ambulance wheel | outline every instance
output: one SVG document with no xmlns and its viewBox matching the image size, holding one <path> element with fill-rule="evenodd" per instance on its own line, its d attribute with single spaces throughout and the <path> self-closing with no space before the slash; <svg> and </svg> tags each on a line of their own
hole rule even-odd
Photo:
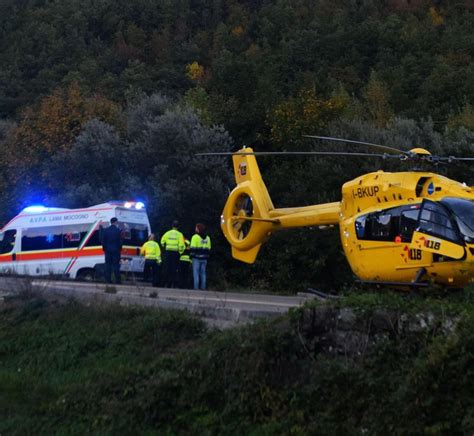
<svg viewBox="0 0 474 436">
<path fill-rule="evenodd" d="M 94 269 L 92 268 L 84 268 L 80 270 L 79 270 L 77 274 L 77 279 L 82 281 L 86 281 L 90 282 L 95 280 L 96 278 L 96 273 Z"/>
</svg>

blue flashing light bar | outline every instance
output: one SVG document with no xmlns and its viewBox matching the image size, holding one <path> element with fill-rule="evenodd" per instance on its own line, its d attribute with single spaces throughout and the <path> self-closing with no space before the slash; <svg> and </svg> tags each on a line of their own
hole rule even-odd
<svg viewBox="0 0 474 436">
<path fill-rule="evenodd" d="M 23 208 L 23 212 L 30 213 L 39 213 L 47 211 L 48 209 L 47 207 L 40 205 L 33 205 L 28 207 L 27 206 L 24 210 Z"/>
<path fill-rule="evenodd" d="M 53 211 L 66 211 L 70 209 L 65 208 L 48 207 L 41 205 L 33 205 L 23 209 L 20 213 L 27 213 L 36 214 Z"/>
</svg>

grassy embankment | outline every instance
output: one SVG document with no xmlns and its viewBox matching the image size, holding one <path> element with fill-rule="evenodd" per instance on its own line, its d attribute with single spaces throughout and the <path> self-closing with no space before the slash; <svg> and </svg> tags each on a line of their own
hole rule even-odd
<svg viewBox="0 0 474 436">
<path fill-rule="evenodd" d="M 295 312 L 278 320 L 221 332 L 207 330 L 202 322 L 183 312 L 112 307 L 86 307 L 73 302 L 55 302 L 36 297 L 2 303 L 0 307 L 0 434 L 83 434 L 87 433 L 148 434 L 387 434 L 472 434 L 474 426 L 474 294 L 472 289 L 449 299 L 407 298 L 399 295 L 357 294 L 334 304 L 351 307 L 364 325 L 369 326 L 375 310 L 395 313 L 398 320 L 412 313 L 426 313 L 430 322 L 426 328 L 409 331 L 394 326 L 393 331 L 373 332 L 371 339 L 373 345 L 362 354 L 350 355 L 332 352 L 325 333 L 311 327 L 312 308 Z M 457 327 L 450 327 L 452 319 Z"/>
</svg>

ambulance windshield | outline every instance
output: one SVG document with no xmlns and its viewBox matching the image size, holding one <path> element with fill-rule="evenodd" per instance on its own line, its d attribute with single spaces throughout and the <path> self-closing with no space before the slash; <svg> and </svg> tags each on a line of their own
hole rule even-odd
<svg viewBox="0 0 474 436">
<path fill-rule="evenodd" d="M 3 233 L 0 233 L 0 254 L 3 254 L 10 253 L 13 249 L 15 242 L 16 234 L 16 230 L 8 230 Z"/>
</svg>

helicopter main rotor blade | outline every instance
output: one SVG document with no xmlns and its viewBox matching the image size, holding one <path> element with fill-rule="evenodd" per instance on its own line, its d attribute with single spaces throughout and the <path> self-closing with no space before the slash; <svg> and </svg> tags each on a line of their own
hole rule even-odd
<svg viewBox="0 0 474 436">
<path fill-rule="evenodd" d="M 445 165 L 451 163 L 459 161 L 474 161 L 474 157 L 470 157 L 464 158 L 465 157 L 447 156 L 422 156 L 421 159 L 433 164 L 440 164 L 440 163 Z"/>
<path fill-rule="evenodd" d="M 460 158 L 452 156 L 445 158 L 442 159 L 449 162 L 456 161 L 474 161 L 474 158 Z"/>
<path fill-rule="evenodd" d="M 303 135 L 303 137 L 317 139 L 332 141 L 339 142 L 351 143 L 355 144 L 366 145 L 373 147 L 393 153 L 402 154 L 406 154 L 407 152 L 396 148 L 383 145 L 366 142 L 361 141 L 351 140 L 340 138 L 328 137 L 312 135 Z"/>
<path fill-rule="evenodd" d="M 392 155 L 385 153 L 382 154 L 370 153 L 338 152 L 240 152 L 236 152 L 218 152 L 200 153 L 196 153 L 196 156 L 228 156 L 241 155 L 264 156 L 310 156 L 314 155 L 331 156 L 349 156 L 372 157 L 376 157 L 384 159 L 387 158 L 401 158 L 405 155 Z"/>
</svg>

